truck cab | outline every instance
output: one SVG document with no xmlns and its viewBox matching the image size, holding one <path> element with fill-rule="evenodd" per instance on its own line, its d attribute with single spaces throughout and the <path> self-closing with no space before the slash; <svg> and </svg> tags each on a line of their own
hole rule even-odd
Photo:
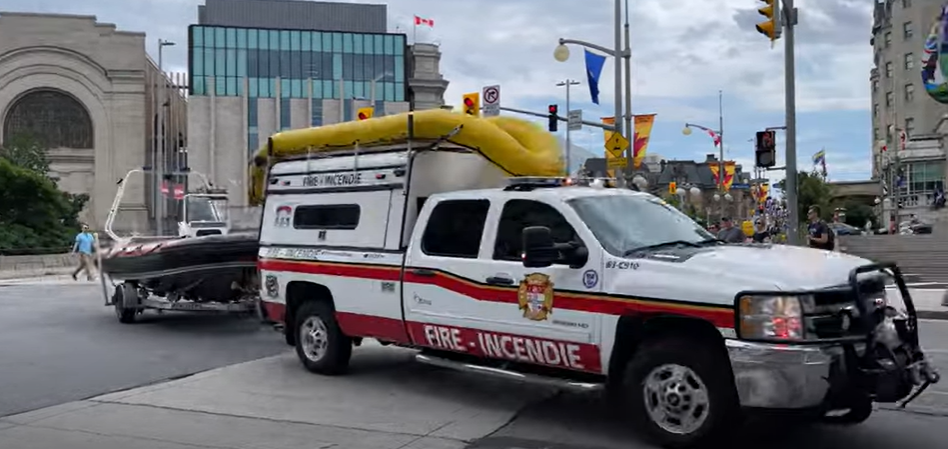
<svg viewBox="0 0 948 449">
<path fill-rule="evenodd" d="M 269 169 L 258 266 L 264 280 L 261 293 L 268 316 L 282 324 L 284 335 L 308 370 L 328 376 L 345 373 L 353 348 L 368 338 L 419 350 L 418 362 L 521 381 L 526 380 L 585 390 L 603 389 L 626 408 L 628 418 L 664 446 L 688 447 L 726 438 L 745 413 L 758 408 L 788 410 L 819 416 L 841 409 L 847 422 L 864 421 L 872 411 L 872 402 L 895 402 L 939 378 L 918 347 L 917 318 L 898 268 L 839 253 L 777 245 L 725 244 L 663 200 L 650 194 L 612 187 L 607 180 L 572 180 L 565 178 L 510 178 L 468 148 L 432 147 L 399 148 L 367 154 L 340 153 L 326 158 L 279 161 Z M 889 302 L 886 279 L 893 280 L 906 304 L 904 310 Z"/>
</svg>

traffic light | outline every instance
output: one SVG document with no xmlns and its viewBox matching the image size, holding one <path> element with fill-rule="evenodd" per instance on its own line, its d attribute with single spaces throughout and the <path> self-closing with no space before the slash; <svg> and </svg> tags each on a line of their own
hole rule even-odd
<svg viewBox="0 0 948 449">
<path fill-rule="evenodd" d="M 366 107 L 362 108 L 358 108 L 357 115 L 358 120 L 366 120 L 372 118 L 374 114 L 374 108 L 370 107 Z"/>
<path fill-rule="evenodd" d="M 464 114 L 474 116 L 479 116 L 480 110 L 480 93 L 475 92 L 473 93 L 464 94 L 463 96 Z"/>
<path fill-rule="evenodd" d="M 770 130 L 756 132 L 755 163 L 756 167 L 769 168 L 776 165 L 776 158 L 775 131 Z"/>
<path fill-rule="evenodd" d="M 669 193 L 673 195 L 677 193 L 677 183 L 674 181 L 673 181 L 669 183 L 669 188 L 668 186 Z"/>
<path fill-rule="evenodd" d="M 549 114 L 548 117 L 549 121 L 548 128 L 550 132 L 557 132 L 558 126 L 558 104 L 549 104 L 548 109 Z"/>
<path fill-rule="evenodd" d="M 768 5 L 758 9 L 759 14 L 765 16 L 768 20 L 757 24 L 756 29 L 758 32 L 768 37 L 772 43 L 781 36 L 782 28 L 782 24 L 780 20 L 780 11 L 779 0 L 760 0 Z"/>
</svg>

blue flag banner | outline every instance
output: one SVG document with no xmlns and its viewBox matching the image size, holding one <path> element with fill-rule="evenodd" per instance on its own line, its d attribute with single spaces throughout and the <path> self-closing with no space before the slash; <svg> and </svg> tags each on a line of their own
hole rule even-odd
<svg viewBox="0 0 948 449">
<path fill-rule="evenodd" d="M 585 50 L 585 55 L 586 73 L 592 101 L 595 104 L 599 105 L 599 81 L 606 57 L 604 56 L 593 53 L 588 50 Z"/>
</svg>

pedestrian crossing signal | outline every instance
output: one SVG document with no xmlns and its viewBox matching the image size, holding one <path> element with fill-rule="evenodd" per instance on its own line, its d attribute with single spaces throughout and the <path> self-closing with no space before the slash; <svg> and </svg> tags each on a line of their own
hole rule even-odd
<svg viewBox="0 0 948 449">
<path fill-rule="evenodd" d="M 370 107 L 366 107 L 364 108 L 358 108 L 357 114 L 358 120 L 366 120 L 372 118 L 374 115 L 374 108 Z"/>
<path fill-rule="evenodd" d="M 775 131 L 770 130 L 756 132 L 755 164 L 757 167 L 768 168 L 772 167 L 776 165 L 776 159 L 775 154 L 776 150 L 775 139 Z"/>
</svg>

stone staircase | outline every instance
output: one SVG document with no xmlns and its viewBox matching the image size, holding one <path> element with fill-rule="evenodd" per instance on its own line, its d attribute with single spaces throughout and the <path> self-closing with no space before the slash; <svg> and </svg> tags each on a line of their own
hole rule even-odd
<svg viewBox="0 0 948 449">
<path fill-rule="evenodd" d="M 881 262 L 896 262 L 904 274 L 908 274 L 911 282 L 948 282 L 948 232 L 942 232 L 937 225 L 933 234 L 921 235 L 879 235 L 857 236 L 840 236 L 840 251 Z"/>
</svg>

